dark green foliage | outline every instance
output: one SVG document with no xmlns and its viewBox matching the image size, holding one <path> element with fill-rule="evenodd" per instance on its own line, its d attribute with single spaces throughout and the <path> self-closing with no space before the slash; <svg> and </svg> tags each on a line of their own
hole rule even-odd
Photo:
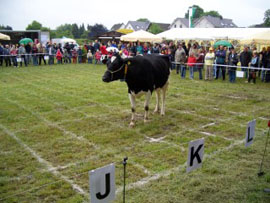
<svg viewBox="0 0 270 203">
<path fill-rule="evenodd" d="M 151 25 L 148 31 L 154 34 L 156 34 L 160 33 L 164 31 L 159 25 L 155 23 L 151 23 Z"/>
<path fill-rule="evenodd" d="M 211 10 L 211 11 L 204 12 L 203 16 L 207 16 L 218 17 L 222 19 L 223 18 L 222 15 L 220 15 L 218 11 Z"/>
<path fill-rule="evenodd" d="M 7 25 L 8 26 L 0 25 L 0 30 L 13 30 L 11 26 Z"/>
<path fill-rule="evenodd" d="M 140 18 L 136 21 L 143 22 L 149 22 L 151 21 L 146 18 Z"/>
<path fill-rule="evenodd" d="M 103 33 L 107 32 L 108 30 L 104 25 L 100 24 L 95 24 L 94 26 L 90 26 L 90 30 L 92 30 L 88 33 L 88 37 L 90 38 L 94 38 Z"/>
<path fill-rule="evenodd" d="M 42 28 L 42 24 L 35 20 L 33 21 L 32 22 L 32 23 L 27 26 L 26 29 L 27 30 L 40 30 Z"/>
</svg>

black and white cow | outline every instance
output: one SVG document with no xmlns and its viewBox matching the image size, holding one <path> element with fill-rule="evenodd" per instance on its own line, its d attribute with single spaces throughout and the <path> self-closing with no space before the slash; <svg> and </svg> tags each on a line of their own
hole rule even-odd
<svg viewBox="0 0 270 203">
<path fill-rule="evenodd" d="M 156 90 L 156 106 L 154 112 L 160 112 L 160 91 L 162 94 L 161 115 L 165 115 L 165 97 L 169 82 L 168 82 L 170 71 L 170 64 L 168 56 L 162 55 L 152 55 L 138 56 L 124 59 L 118 54 L 112 57 L 107 63 L 107 69 L 102 78 L 104 82 L 110 82 L 121 79 L 124 79 L 127 84 L 128 88 L 129 98 L 131 103 L 132 111 L 132 116 L 130 124 L 132 128 L 135 124 L 135 113 L 136 105 L 135 98 L 143 93 L 145 94 L 145 100 L 144 107 L 145 109 L 144 122 L 147 122 L 148 118 L 149 104 L 151 97 L 153 91 Z"/>
</svg>

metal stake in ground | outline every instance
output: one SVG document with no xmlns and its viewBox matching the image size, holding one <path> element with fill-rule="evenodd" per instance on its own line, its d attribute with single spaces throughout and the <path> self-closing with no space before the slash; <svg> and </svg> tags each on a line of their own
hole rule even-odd
<svg viewBox="0 0 270 203">
<path fill-rule="evenodd" d="M 124 177 L 123 175 L 124 179 L 123 192 L 123 203 L 125 203 L 125 189 L 126 181 L 125 183 L 126 177 L 126 168 L 128 157 L 126 157 L 123 159 L 124 173 Z"/>
<path fill-rule="evenodd" d="M 260 176 L 264 175 L 264 172 L 262 170 L 264 159 L 266 152 L 268 142 L 270 127 L 270 121 L 269 119 L 268 126 L 269 128 L 267 136 L 266 141 L 265 147 L 262 160 L 260 166 L 260 171 L 258 172 L 258 176 Z"/>
</svg>

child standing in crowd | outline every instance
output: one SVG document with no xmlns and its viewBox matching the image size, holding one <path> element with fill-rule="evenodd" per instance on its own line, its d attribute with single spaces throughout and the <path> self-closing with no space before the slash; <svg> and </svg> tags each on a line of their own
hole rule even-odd
<svg viewBox="0 0 270 203">
<path fill-rule="evenodd" d="M 67 50 L 65 47 L 64 52 L 64 64 L 67 64 L 69 59 L 69 55 Z"/>
<path fill-rule="evenodd" d="M 122 51 L 125 56 L 129 56 L 129 53 L 127 49 L 125 48 L 121 49 L 124 51 Z"/>
<path fill-rule="evenodd" d="M 15 46 L 16 45 L 12 45 L 10 52 L 10 54 L 12 57 L 13 66 L 16 67 L 18 66 L 17 61 L 17 50 Z"/>
<path fill-rule="evenodd" d="M 77 51 L 74 49 L 72 49 L 72 58 L 73 64 L 76 64 L 77 62 Z"/>
<path fill-rule="evenodd" d="M 96 64 L 100 61 L 101 55 L 100 51 L 98 49 L 95 54 L 95 64 Z"/>
<path fill-rule="evenodd" d="M 237 53 L 236 53 L 234 48 L 231 48 L 231 52 L 229 54 L 228 58 L 228 62 L 229 68 L 228 66 L 229 74 L 229 81 L 232 83 L 234 83 L 236 78 L 236 70 L 237 68 L 233 66 L 237 66 L 238 61 L 238 57 Z"/>
<path fill-rule="evenodd" d="M 87 54 L 88 64 L 92 64 L 92 63 L 93 56 L 91 50 L 89 49 Z"/>
<path fill-rule="evenodd" d="M 77 52 L 78 56 L 78 63 L 82 63 L 82 53 L 83 55 L 82 50 L 80 45 Z"/>
<path fill-rule="evenodd" d="M 62 62 L 62 54 L 60 50 L 61 49 L 57 49 L 56 56 L 58 65 L 59 64 L 63 63 Z"/>
<path fill-rule="evenodd" d="M 255 69 L 251 69 L 253 68 L 251 67 L 258 68 L 259 64 L 259 57 L 257 51 L 253 51 L 253 56 L 250 63 L 250 68 L 252 68 L 248 70 L 249 74 L 248 78 L 248 82 L 249 84 L 252 78 L 254 85 L 256 82 L 256 72 L 259 70 Z"/>
<path fill-rule="evenodd" d="M 195 65 L 196 61 L 196 59 L 193 52 L 190 52 L 190 56 L 188 58 L 187 64 L 189 68 L 190 75 L 190 79 L 192 79 L 193 81 L 194 77 L 194 70 L 193 69 Z"/>
</svg>

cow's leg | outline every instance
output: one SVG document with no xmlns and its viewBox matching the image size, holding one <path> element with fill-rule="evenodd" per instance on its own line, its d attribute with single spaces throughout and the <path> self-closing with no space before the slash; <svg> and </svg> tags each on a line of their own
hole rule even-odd
<svg viewBox="0 0 270 203">
<path fill-rule="evenodd" d="M 160 89 L 158 89 L 160 88 L 156 89 L 156 106 L 154 112 L 154 113 L 158 113 L 160 110 Z"/>
<path fill-rule="evenodd" d="M 145 97 L 144 110 L 145 108 L 144 120 L 145 124 L 148 120 L 149 116 L 149 104 L 151 97 L 151 91 L 150 90 L 146 93 Z"/>
<path fill-rule="evenodd" d="M 161 115 L 164 116 L 165 114 L 165 104 L 166 92 L 168 88 L 169 83 L 167 80 L 167 82 L 162 88 L 162 102 L 161 111 Z"/>
<path fill-rule="evenodd" d="M 135 96 L 131 94 L 129 94 L 130 104 L 131 102 L 131 108 L 132 114 L 131 121 L 129 126 L 132 127 L 136 126 L 135 125 L 135 115 L 136 105 Z"/>
</svg>

